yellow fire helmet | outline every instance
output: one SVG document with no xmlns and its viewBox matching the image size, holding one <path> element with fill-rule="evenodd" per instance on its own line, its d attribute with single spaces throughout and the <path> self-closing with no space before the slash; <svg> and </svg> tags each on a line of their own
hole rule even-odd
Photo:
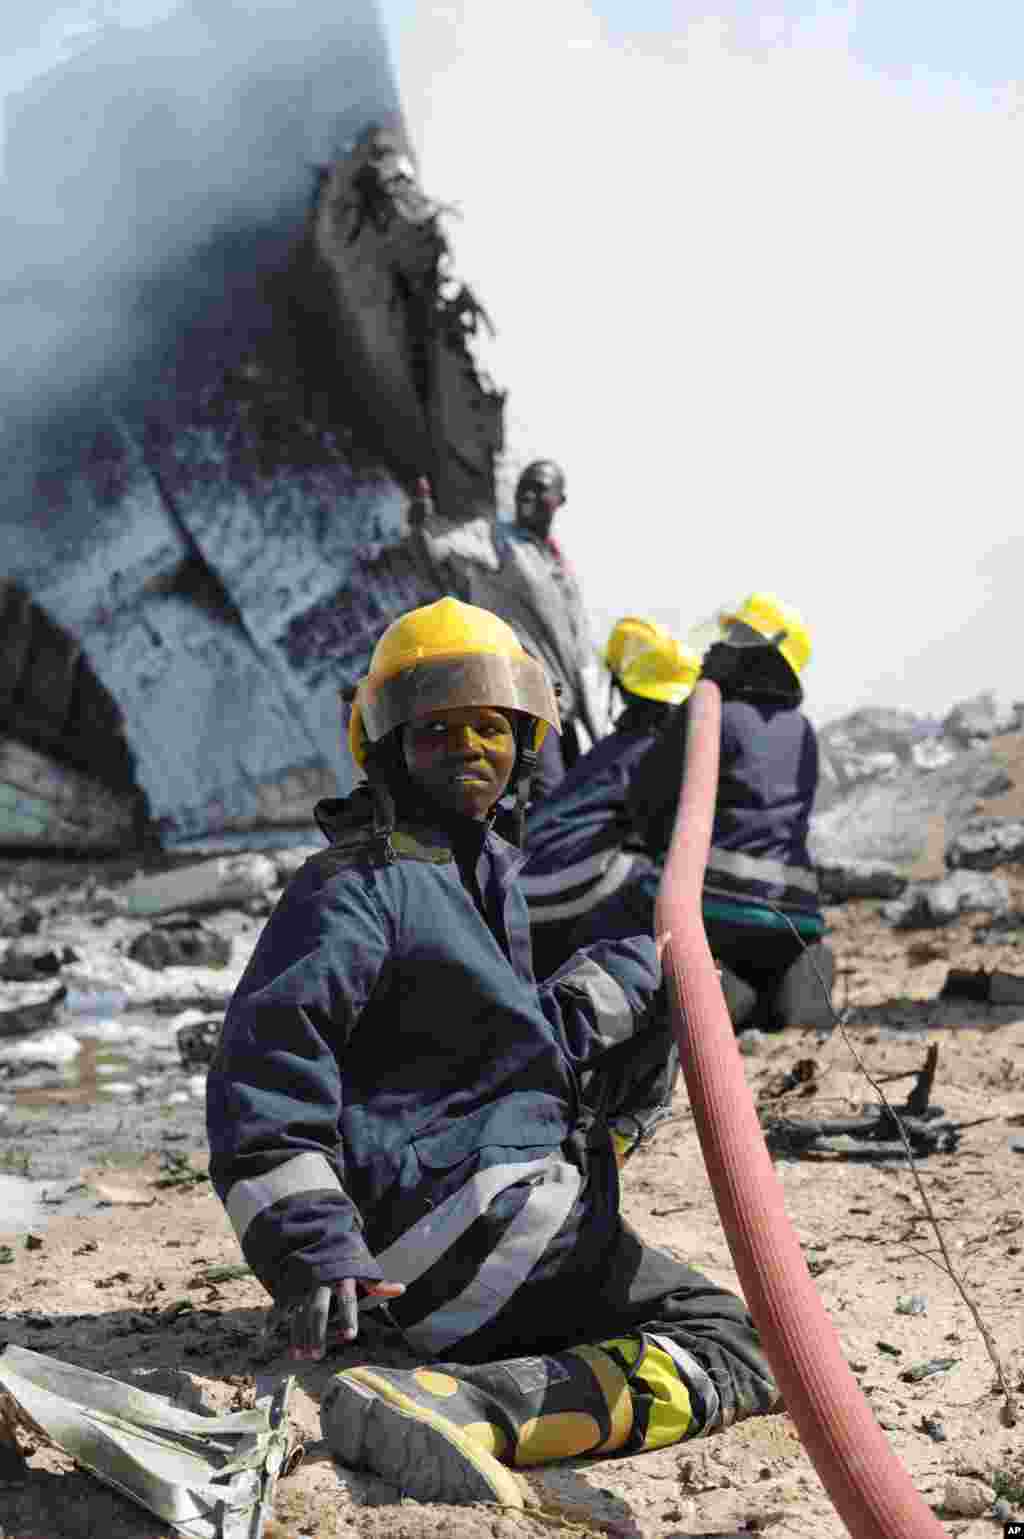
<svg viewBox="0 0 1024 1539">
<path fill-rule="evenodd" d="M 382 635 L 372 655 L 369 672 L 357 685 L 349 722 L 348 741 L 354 761 L 363 768 L 369 748 L 396 729 L 441 710 L 478 706 L 523 713 L 536 720 L 533 748 L 538 750 L 550 726 L 562 732 L 554 689 L 545 668 L 527 654 L 511 626 L 490 611 L 447 597 L 398 617 Z"/>
<path fill-rule="evenodd" d="M 631 658 L 619 677 L 622 688 L 630 694 L 651 700 L 676 705 L 685 700 L 690 693 L 700 673 L 701 657 L 699 653 L 679 642 L 676 638 L 667 635 L 662 639 L 636 652 Z"/>
<path fill-rule="evenodd" d="M 667 631 L 655 621 L 631 616 L 627 616 L 617 622 L 611 633 L 605 650 L 604 659 L 606 665 L 615 677 L 621 679 L 623 670 L 628 664 L 629 659 L 639 651 L 668 636 Z"/>
<path fill-rule="evenodd" d="M 742 604 L 724 608 L 718 616 L 724 639 L 742 645 L 744 639 L 742 627 L 775 644 L 798 678 L 811 657 L 812 649 L 810 634 L 802 617 L 796 609 L 773 594 L 765 592 L 756 592 L 749 595 Z"/>
</svg>

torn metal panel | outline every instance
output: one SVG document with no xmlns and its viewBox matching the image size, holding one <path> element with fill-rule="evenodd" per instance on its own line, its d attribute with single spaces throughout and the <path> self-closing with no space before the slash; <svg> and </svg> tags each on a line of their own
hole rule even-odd
<svg viewBox="0 0 1024 1539">
<path fill-rule="evenodd" d="M 102 505 L 92 476 L 80 473 L 67 477 L 67 499 L 82 515 L 77 527 L 93 534 L 58 547 L 48 565 L 34 572 L 37 602 L 76 635 L 96 675 L 120 706 L 139 785 L 146 791 L 151 817 L 169 838 L 203 832 L 212 827 L 238 830 L 270 823 L 309 824 L 309 808 L 300 801 L 304 793 L 333 794 L 336 782 L 332 769 L 276 676 L 229 608 L 210 602 L 208 591 L 196 591 L 193 546 L 169 513 L 155 477 L 119 439 L 111 439 L 110 457 L 116 464 L 120 495 L 112 508 Z"/>
<path fill-rule="evenodd" d="M 99 22 L 74 52 L 4 102 L 7 206 L 0 246 L 0 318 L 10 345 L 0 363 L 0 521 L 6 569 L 80 653 L 120 710 L 138 781 L 167 842 L 309 821 L 309 801 L 344 788 L 351 770 L 342 747 L 338 690 L 361 674 L 377 636 L 399 611 L 439 595 L 437 580 L 404 538 L 406 491 L 426 471 L 448 519 L 493 514 L 504 399 L 476 370 L 469 347 L 481 312 L 469 291 L 449 280 L 441 208 L 418 187 L 381 26 L 372 1 L 268 0 L 242 10 L 231 0 L 174 0 L 145 29 Z M 32 714 L 62 722 L 53 748 L 66 748 L 75 657 L 59 647 L 5 722 L 13 737 Z"/>
</svg>

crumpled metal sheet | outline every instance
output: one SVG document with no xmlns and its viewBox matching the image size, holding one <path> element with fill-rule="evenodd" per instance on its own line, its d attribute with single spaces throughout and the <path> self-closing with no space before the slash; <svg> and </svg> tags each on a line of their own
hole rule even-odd
<svg viewBox="0 0 1024 1539">
<path fill-rule="evenodd" d="M 277 1479 L 289 1460 L 288 1406 L 293 1380 L 288 1378 L 251 1410 L 209 1417 L 178 1409 L 163 1398 L 86 1369 L 9 1344 L 0 1353 L 0 1408 L 10 1433 L 12 1421 L 60 1448 L 99 1478 L 163 1519 L 188 1539 L 259 1539 L 271 1508 Z"/>
</svg>

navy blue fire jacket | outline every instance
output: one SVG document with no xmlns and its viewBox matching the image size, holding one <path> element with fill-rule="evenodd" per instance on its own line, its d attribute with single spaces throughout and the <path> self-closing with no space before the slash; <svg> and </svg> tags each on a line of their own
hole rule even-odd
<svg viewBox="0 0 1024 1539">
<path fill-rule="evenodd" d="M 252 1269 L 280 1304 L 344 1277 L 404 1281 L 407 1291 L 390 1309 L 415 1344 L 435 1356 L 496 1318 L 512 1296 L 568 1275 L 581 1278 L 600 1264 L 621 1233 L 614 1157 L 607 1136 L 588 1147 L 579 1086 L 588 1059 L 639 1028 L 661 977 L 654 944 L 648 936 L 591 946 L 539 989 L 532 974 L 526 906 L 515 882 L 521 854 L 478 823 L 469 855 L 448 832 L 399 826 L 386 846 L 332 847 L 308 861 L 291 881 L 266 925 L 230 1005 L 206 1092 L 212 1178 Z"/>
<path fill-rule="evenodd" d="M 626 797 L 634 770 L 655 741 L 666 712 L 629 709 L 611 733 L 580 758 L 552 793 L 528 813 L 523 847 L 528 858 L 520 876 L 532 926 L 562 924 L 591 910 L 624 884 L 631 875 L 635 859 L 622 848 L 632 831 Z"/>
<path fill-rule="evenodd" d="M 771 909 L 786 912 L 803 933 L 818 935 L 823 928 L 816 872 L 808 850 L 809 825 L 819 778 L 819 751 L 814 727 L 798 707 L 727 697 L 722 704 L 719 781 L 703 902 L 705 916 L 740 923 L 775 923 Z M 686 702 L 674 712 L 657 743 L 635 771 L 629 794 L 630 813 L 652 859 L 663 861 L 670 843 L 682 778 L 688 714 Z"/>
</svg>

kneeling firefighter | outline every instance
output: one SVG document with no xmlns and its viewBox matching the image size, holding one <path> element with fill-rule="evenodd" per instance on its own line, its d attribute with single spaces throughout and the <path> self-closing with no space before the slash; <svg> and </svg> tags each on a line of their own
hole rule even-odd
<svg viewBox="0 0 1024 1539">
<path fill-rule="evenodd" d="M 552 793 L 529 809 L 523 842 L 526 859 L 520 879 L 529 914 L 536 976 L 544 979 L 573 953 L 569 940 L 575 922 L 623 886 L 641 855 L 624 847 L 634 833 L 626 802 L 632 772 L 656 740 L 673 708 L 687 697 L 700 671 L 700 657 L 655 622 L 626 616 L 613 627 L 604 658 L 622 707 L 611 732 L 580 757 Z"/>
<path fill-rule="evenodd" d="M 545 801 L 530 807 L 523 845 L 527 860 L 519 879 L 528 905 L 536 976 L 547 977 L 580 948 L 574 936 L 583 924 L 590 940 L 639 934 L 654 923 L 649 909 L 636 915 L 619 901 L 644 874 L 658 876 L 654 864 L 637 848 L 627 803 L 631 776 L 659 735 L 674 707 L 687 698 L 700 671 L 701 657 L 653 620 L 627 616 L 614 625 L 604 654 L 620 708 L 612 732 L 581 757 Z M 601 1107 L 610 1125 L 617 1154 L 622 1161 L 669 1116 L 678 1068 L 678 1053 L 662 991 L 654 1008 L 662 1030 L 647 1034 L 643 1047 L 623 1048 L 585 1088 L 589 1104 Z M 586 924 L 592 915 L 600 915 L 595 925 Z"/>
<path fill-rule="evenodd" d="M 527 911 L 515 878 L 523 856 L 493 830 L 496 804 L 528 772 L 542 734 L 559 726 L 549 677 L 494 614 L 447 598 L 401 617 L 383 634 L 353 703 L 348 740 L 368 779 L 345 800 L 318 803 L 316 817 L 331 843 L 293 878 L 265 927 L 231 1003 L 207 1086 L 211 1174 L 249 1263 L 288 1324 L 293 1357 L 320 1359 L 328 1343 L 356 1338 L 360 1307 L 375 1311 L 430 1367 L 358 1367 L 336 1374 L 321 1398 L 324 1434 L 340 1461 L 376 1472 L 419 1500 L 524 1502 L 509 1466 L 663 1446 L 777 1407 L 777 1393 L 752 1323 L 740 1299 L 636 1236 L 620 1218 L 617 1168 L 607 1127 L 585 1111 L 579 1088 L 589 1060 L 642 1028 L 660 978 L 659 947 L 649 934 L 591 946 L 538 988 L 531 968 Z"/>
<path fill-rule="evenodd" d="M 723 696 L 719 782 L 702 905 L 705 928 L 734 1026 L 774 1030 L 793 1025 L 831 1031 L 833 1018 L 828 996 L 834 977 L 834 955 L 825 941 L 816 872 L 808 850 L 808 830 L 819 778 L 819 753 L 815 729 L 804 714 L 801 676 L 811 654 L 811 639 L 799 612 L 770 593 L 755 592 L 741 605 L 720 611 L 717 636 L 704 656 L 703 675 L 718 684 Z M 636 769 L 630 789 L 630 812 L 651 858 L 660 866 L 668 850 L 680 791 L 687 725 L 685 704 L 670 720 L 658 742 Z M 650 883 L 652 906 L 657 883 Z"/>
</svg>

